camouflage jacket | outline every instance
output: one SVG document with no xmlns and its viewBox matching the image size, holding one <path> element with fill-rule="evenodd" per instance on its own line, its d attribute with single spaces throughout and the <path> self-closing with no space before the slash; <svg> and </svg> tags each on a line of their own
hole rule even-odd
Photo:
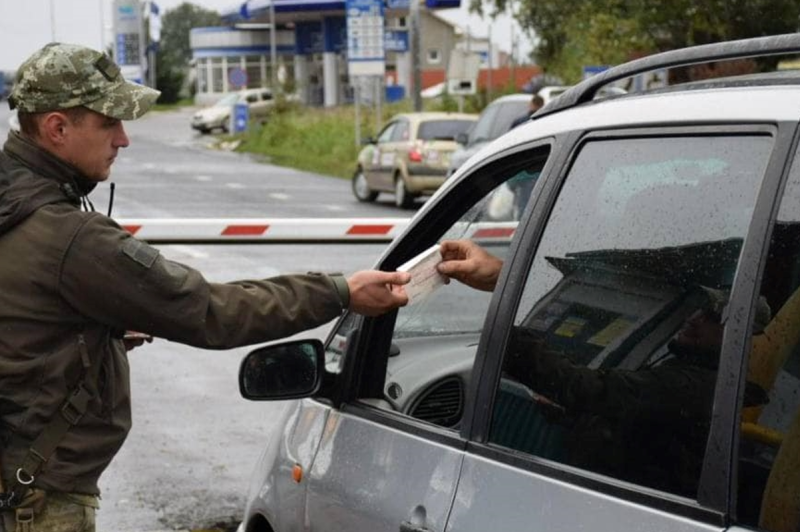
<svg viewBox="0 0 800 532">
<path fill-rule="evenodd" d="M 80 209 L 81 198 L 94 187 L 72 167 L 12 132 L 0 155 L 0 368 L 0 432 L 3 444 L 3 478 L 10 479 L 33 441 L 82 378 L 85 359 L 102 366 L 97 391 L 81 421 L 70 429 L 33 485 L 42 489 L 91 494 L 98 494 L 97 480 L 122 444 L 131 426 L 129 368 L 122 336 L 125 330 L 137 330 L 158 337 L 203 348 L 222 349 L 269 341 L 323 324 L 339 316 L 347 302 L 346 282 L 340 277 L 314 274 L 281 276 L 265 280 L 211 283 L 190 267 L 163 258 L 157 250 L 131 236 L 109 217 Z"/>
</svg>

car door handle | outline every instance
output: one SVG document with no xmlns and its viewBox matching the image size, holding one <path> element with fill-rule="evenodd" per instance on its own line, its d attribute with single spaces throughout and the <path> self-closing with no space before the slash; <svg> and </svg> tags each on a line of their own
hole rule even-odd
<svg viewBox="0 0 800 532">
<path fill-rule="evenodd" d="M 409 521 L 405 521 L 400 524 L 399 532 L 429 532 L 429 529 L 424 526 L 414 524 Z"/>
</svg>

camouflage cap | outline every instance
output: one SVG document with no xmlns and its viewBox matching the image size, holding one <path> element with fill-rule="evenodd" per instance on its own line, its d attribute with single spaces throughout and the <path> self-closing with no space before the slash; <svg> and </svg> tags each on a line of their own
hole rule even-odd
<svg viewBox="0 0 800 532">
<path fill-rule="evenodd" d="M 728 302 L 730 294 L 729 290 L 709 288 L 711 287 L 701 286 L 708 300 L 709 309 L 717 314 L 722 315 Z M 764 331 L 771 319 L 771 309 L 764 296 L 759 296 L 755 310 L 755 315 L 753 319 L 753 333 L 758 334 Z"/>
<path fill-rule="evenodd" d="M 119 67 L 105 54 L 83 46 L 60 43 L 50 43 L 32 55 L 18 69 L 14 86 L 8 99 L 11 109 L 16 108 L 23 112 L 37 113 L 83 106 L 109 117 L 124 120 L 137 119 L 146 113 L 160 95 L 159 91 L 125 80 L 121 75 Z"/>
</svg>

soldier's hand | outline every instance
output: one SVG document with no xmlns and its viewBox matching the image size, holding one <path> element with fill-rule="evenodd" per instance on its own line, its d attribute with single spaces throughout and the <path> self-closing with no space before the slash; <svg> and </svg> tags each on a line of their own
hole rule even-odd
<svg viewBox="0 0 800 532">
<path fill-rule="evenodd" d="M 410 275 L 405 272 L 386 272 L 374 270 L 366 270 L 357 272 L 347 279 L 350 295 L 350 309 L 355 312 L 367 316 L 377 316 L 401 306 L 405 306 L 409 302 L 402 285 L 409 283 Z"/>
<path fill-rule="evenodd" d="M 485 291 L 493 291 L 503 264 L 502 260 L 490 254 L 478 245 L 469 240 L 452 240 L 441 242 L 440 251 L 443 259 L 437 268 L 439 272 L 449 278 L 455 279 L 473 288 Z"/>
</svg>

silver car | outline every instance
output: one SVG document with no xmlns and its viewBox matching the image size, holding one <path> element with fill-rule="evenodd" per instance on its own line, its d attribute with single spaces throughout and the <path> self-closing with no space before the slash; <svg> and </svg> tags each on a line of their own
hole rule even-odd
<svg viewBox="0 0 800 532">
<path fill-rule="evenodd" d="M 800 53 L 800 34 L 710 45 L 662 54 L 616 67 L 569 90 L 540 111 L 532 121 L 504 135 L 471 160 L 427 202 L 379 260 L 378 267 L 391 271 L 443 240 L 469 239 L 504 261 L 494 292 L 479 292 L 454 281 L 394 313 L 374 319 L 346 313 L 325 342 L 296 340 L 258 349 L 245 356 L 240 373 L 240 392 L 251 400 L 291 399 L 264 439 L 264 453 L 254 471 L 241 530 L 248 532 L 333 531 L 361 532 L 632 531 L 708 532 L 726 530 L 797 531 L 800 518 L 800 237 L 799 75 L 759 73 L 743 79 L 717 79 L 592 102 L 601 85 L 650 69 L 772 53 Z M 486 213 L 494 194 L 505 183 L 527 196 L 520 220 L 496 221 Z"/>
</svg>

